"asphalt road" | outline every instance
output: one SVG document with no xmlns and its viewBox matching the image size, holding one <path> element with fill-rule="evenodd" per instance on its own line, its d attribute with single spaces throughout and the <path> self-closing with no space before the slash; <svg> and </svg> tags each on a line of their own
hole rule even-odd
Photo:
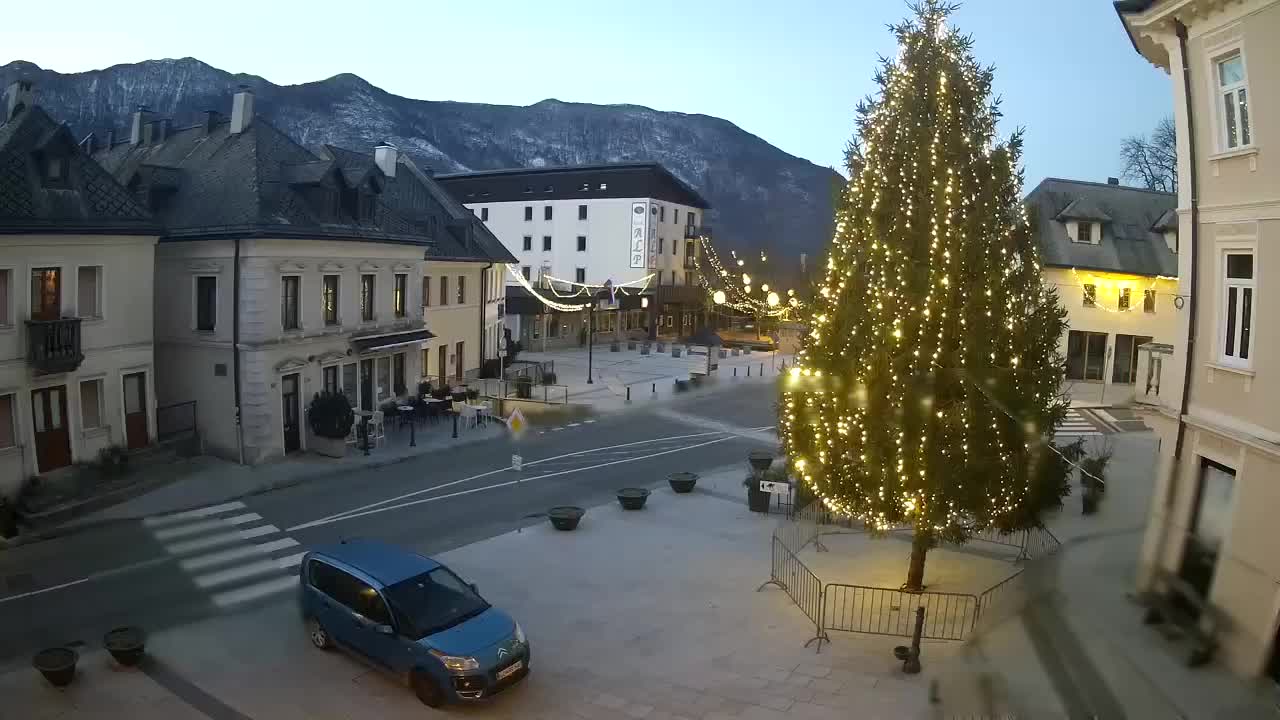
<svg viewBox="0 0 1280 720">
<path fill-rule="evenodd" d="M 578 424 L 429 453 L 400 464 L 328 477 L 176 517 L 122 522 L 0 552 L 0 668 L 25 663 L 34 649 L 80 641 L 96 645 L 104 631 L 128 623 L 153 631 L 261 603 L 291 601 L 298 559 L 310 547 L 347 538 L 372 537 L 435 554 L 542 520 L 538 515 L 554 505 L 592 506 L 610 501 L 617 487 L 657 487 L 672 471 L 698 472 L 741 462 L 748 449 L 776 442 L 768 431 L 747 432 L 774 425 L 773 397 L 765 385 L 749 390 L 696 393 L 654 409 L 635 408 Z M 523 456 L 522 470 L 511 469 L 512 454 Z"/>
</svg>

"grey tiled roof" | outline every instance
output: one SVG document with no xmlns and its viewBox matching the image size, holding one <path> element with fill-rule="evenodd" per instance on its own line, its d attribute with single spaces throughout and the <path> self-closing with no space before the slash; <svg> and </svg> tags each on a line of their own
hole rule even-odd
<svg viewBox="0 0 1280 720">
<path fill-rule="evenodd" d="M 371 155 L 327 145 L 305 148 L 261 117 L 255 117 L 243 133 L 230 133 L 230 122 L 174 130 L 163 141 L 147 144 L 119 143 L 98 153 L 97 158 L 121 182 L 154 199 L 158 190 L 163 198 L 154 205 L 165 228 L 164 239 L 191 239 L 255 234 L 301 238 L 313 237 L 422 244 L 426 253 L 460 259 L 508 261 L 509 252 L 493 258 L 483 242 L 468 241 L 469 212 L 459 206 L 424 173 L 411 172 L 403 159 L 393 177 L 384 176 Z M 358 218 L 338 207 L 333 198 L 344 188 L 355 188 L 374 198 L 372 214 Z"/>
<path fill-rule="evenodd" d="M 146 209 L 134 199 L 131 193 L 81 150 L 66 127 L 57 123 L 40 106 L 31 106 L 0 127 L 0 232 L 103 232 L 139 234 L 158 234 L 158 228 Z M 39 165 L 39 155 L 48 153 L 64 155 L 68 161 L 68 184 L 64 187 L 45 187 Z"/>
<path fill-rule="evenodd" d="M 1103 222 L 1112 221 L 1111 217 L 1090 198 L 1086 197 L 1079 197 L 1072 201 L 1055 216 L 1060 220 L 1091 220 Z"/>
<path fill-rule="evenodd" d="M 1043 265 L 1054 267 L 1070 267 L 1153 276 L 1160 275 L 1177 276 L 1177 256 L 1170 250 L 1161 234 L 1154 229 L 1168 213 L 1175 210 L 1177 201 L 1173 194 L 1108 184 L 1048 178 L 1028 194 L 1026 201 L 1032 217 Z M 1074 204 L 1085 207 L 1088 212 L 1104 214 L 1102 239 L 1098 245 L 1072 242 L 1067 234 L 1062 211 Z"/>
</svg>

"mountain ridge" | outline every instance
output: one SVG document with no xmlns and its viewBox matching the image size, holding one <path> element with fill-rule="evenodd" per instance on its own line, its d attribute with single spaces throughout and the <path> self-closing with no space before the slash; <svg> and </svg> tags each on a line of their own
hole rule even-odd
<svg viewBox="0 0 1280 720">
<path fill-rule="evenodd" d="M 73 73 L 59 73 L 19 59 L 0 66 L 0 84 L 22 78 L 35 82 L 36 101 L 73 129 L 77 136 L 114 129 L 118 138 L 126 134 L 131 114 L 139 104 L 177 123 L 193 122 L 208 108 L 229 114 L 231 96 L 242 84 L 256 93 L 255 111 L 303 144 L 325 143 L 368 152 L 377 142 L 390 142 L 436 172 L 461 172 L 502 168 L 613 162 L 657 161 L 702 193 L 714 207 L 707 221 L 715 227 L 717 245 L 742 251 L 762 250 L 781 257 L 808 253 L 815 263 L 830 239 L 832 186 L 842 180 L 834 171 L 786 153 L 726 119 L 704 114 L 659 110 L 631 103 L 603 105 L 547 98 L 526 106 L 409 98 L 388 91 L 351 72 L 293 85 L 278 85 L 258 75 L 227 72 L 192 57 L 150 60 Z"/>
</svg>

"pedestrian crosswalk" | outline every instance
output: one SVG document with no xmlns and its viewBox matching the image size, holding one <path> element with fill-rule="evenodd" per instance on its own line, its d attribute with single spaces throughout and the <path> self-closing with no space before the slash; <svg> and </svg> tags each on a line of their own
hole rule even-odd
<svg viewBox="0 0 1280 720">
<path fill-rule="evenodd" d="M 1054 430 L 1054 437 L 1061 438 L 1096 437 L 1104 434 L 1078 410 L 1072 407 L 1067 412 L 1065 420 Z"/>
<path fill-rule="evenodd" d="M 215 606 L 227 608 L 290 590 L 297 585 L 297 569 L 305 552 L 296 540 L 283 534 L 279 528 L 266 522 L 258 513 L 248 512 L 243 502 L 235 501 L 182 512 L 145 518 L 143 525 L 168 554 L 176 558 L 178 567 L 190 577 L 194 585 L 207 593 Z"/>
</svg>

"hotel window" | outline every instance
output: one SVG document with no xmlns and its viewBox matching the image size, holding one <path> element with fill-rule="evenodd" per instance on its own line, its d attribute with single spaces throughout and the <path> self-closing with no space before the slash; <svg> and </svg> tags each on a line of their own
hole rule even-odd
<svg viewBox="0 0 1280 720">
<path fill-rule="evenodd" d="M 532 206 L 525 206 L 524 211 L 524 217 L 525 221 L 532 221 L 533 214 L 533 210 Z"/>
<path fill-rule="evenodd" d="M 1249 366 L 1251 349 L 1252 309 L 1254 305 L 1254 255 L 1250 252 L 1230 252 L 1224 255 L 1224 293 L 1222 307 L 1221 361 L 1225 364 L 1240 366 Z"/>
<path fill-rule="evenodd" d="M 665 250 L 665 238 L 658 238 L 658 255 L 664 254 Z"/>
<path fill-rule="evenodd" d="M 422 282 L 422 303 L 423 307 L 430 307 L 430 302 L 431 278 L 428 276 L 424 276 Z"/>
<path fill-rule="evenodd" d="M 1102 380 L 1104 375 L 1106 356 L 1107 334 L 1072 330 L 1068 335 L 1068 343 L 1066 363 L 1066 378 L 1074 380 Z"/>
<path fill-rule="evenodd" d="M 333 365 L 322 368 L 322 389 L 325 394 L 336 394 L 339 390 L 339 365 Z"/>
<path fill-rule="evenodd" d="M 361 317 L 364 322 L 371 322 L 375 320 L 375 293 L 376 279 L 374 274 L 363 274 L 361 277 L 361 293 L 360 297 L 361 313 Z"/>
<path fill-rule="evenodd" d="M 521 267 L 521 273 L 526 282 L 531 280 L 531 266 L 526 265 Z"/>
<path fill-rule="evenodd" d="M 660 206 L 659 211 L 659 222 L 665 222 L 665 206 Z"/>
<path fill-rule="evenodd" d="M 324 322 L 326 326 L 334 326 L 339 324 L 338 304 L 339 298 L 339 274 L 323 275 L 322 299 Z"/>
<path fill-rule="evenodd" d="M 91 266 L 78 268 L 77 277 L 77 315 L 81 318 L 102 318 L 102 266 Z"/>
<path fill-rule="evenodd" d="M 586 283 L 586 268 L 575 268 L 575 281 L 579 283 Z"/>
<path fill-rule="evenodd" d="M 465 284 L 466 276 L 458 276 L 457 281 L 457 304 L 465 304 L 466 300 Z"/>
<path fill-rule="evenodd" d="M 673 209 L 673 225 L 679 225 L 679 209 Z"/>
<path fill-rule="evenodd" d="M 440 279 L 439 296 L 439 305 L 444 306 L 448 304 L 448 277 L 443 275 Z"/>
<path fill-rule="evenodd" d="M 1154 313 L 1156 310 L 1156 290 L 1153 288 L 1144 289 L 1143 307 L 1145 313 Z"/>
<path fill-rule="evenodd" d="M 282 326 L 283 330 L 296 330 L 300 327 L 299 308 L 298 304 L 300 277 L 295 275 L 281 277 L 282 284 L 281 298 Z"/>
<path fill-rule="evenodd" d="M 1076 242 L 1083 243 L 1093 244 L 1093 223 L 1089 222 L 1077 222 L 1077 233 Z"/>
<path fill-rule="evenodd" d="M 527 236 L 523 236 L 523 242 L 522 249 L 525 251 L 531 251 L 532 247 L 532 236 L 525 235 Z"/>
<path fill-rule="evenodd" d="M 586 220 L 588 216 L 587 204 L 579 204 L 578 207 L 578 220 Z"/>
<path fill-rule="evenodd" d="M 400 318 L 406 317 L 407 313 L 407 274 L 398 273 L 394 277 L 394 286 L 393 305 L 395 317 Z"/>
<path fill-rule="evenodd" d="M 1083 305 L 1086 307 L 1095 307 L 1097 299 L 1097 287 L 1093 284 L 1084 284 L 1083 289 Z"/>
<path fill-rule="evenodd" d="M 553 219 L 553 207 L 549 205 L 544 207 L 544 220 L 549 221 Z"/>
<path fill-rule="evenodd" d="M 16 440 L 14 406 L 14 394 L 0 395 L 0 449 L 16 447 Z"/>
<path fill-rule="evenodd" d="M 485 207 L 481 209 L 481 221 L 488 221 L 489 217 L 489 208 Z"/>
<path fill-rule="evenodd" d="M 1149 336 L 1135 336 L 1123 334 L 1116 334 L 1112 363 L 1113 369 L 1112 383 L 1127 384 L 1135 382 L 1137 377 L 1138 348 L 1145 344 L 1152 342 L 1153 338 Z"/>
<path fill-rule="evenodd" d="M 1221 100 L 1221 114 L 1223 150 L 1230 150 L 1251 145 L 1251 136 L 1246 73 L 1242 54 L 1237 51 L 1234 55 L 1217 61 L 1217 75 Z"/>
<path fill-rule="evenodd" d="M 213 276 L 199 276 L 195 279 L 196 303 L 196 331 L 213 332 L 216 326 L 217 285 L 217 278 Z"/>
<path fill-rule="evenodd" d="M 577 252 L 585 252 L 587 248 L 587 240 L 586 236 L 577 236 Z"/>
<path fill-rule="evenodd" d="M 1125 287 L 1118 290 L 1117 309 L 1121 311 L 1126 311 L 1130 309 L 1131 305 L 1131 288 Z"/>
<path fill-rule="evenodd" d="M 542 251 L 550 251 L 552 244 L 552 236 L 542 236 Z"/>
<path fill-rule="evenodd" d="M 94 429 L 102 427 L 102 394 L 103 381 L 99 379 L 83 381 L 80 384 L 80 391 L 82 426 L 85 430 Z"/>
</svg>

